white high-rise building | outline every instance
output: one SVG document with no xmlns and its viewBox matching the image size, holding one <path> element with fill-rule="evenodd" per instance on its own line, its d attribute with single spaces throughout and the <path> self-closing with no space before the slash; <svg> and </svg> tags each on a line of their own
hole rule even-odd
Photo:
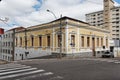
<svg viewBox="0 0 120 80">
<path fill-rule="evenodd" d="M 13 31 L 11 29 L 10 31 L 6 31 L 1 37 L 1 42 L 2 44 L 0 45 L 2 48 L 2 52 L 1 50 L 2 56 L 1 54 L 2 60 L 11 61 L 12 61 L 13 57 Z"/>
<path fill-rule="evenodd" d="M 14 51 L 15 45 L 15 40 L 14 42 L 15 38 L 15 31 L 17 31 L 25 28 L 21 27 L 16 27 L 18 28 L 14 28 L 4 32 L 4 33 L 0 35 L 0 59 L 2 60 L 9 61 L 13 61 L 15 57 L 14 56 L 15 54 L 14 53 L 15 49 Z"/>
<path fill-rule="evenodd" d="M 91 13 L 87 14 L 86 15 L 86 21 L 90 24 L 95 26 L 100 27 L 104 29 L 110 30 L 111 34 L 111 37 L 114 41 L 115 39 L 116 46 L 120 46 L 119 42 L 120 44 L 120 7 L 115 7 L 114 4 L 113 0 L 103 0 L 104 2 L 104 10 Z"/>
</svg>

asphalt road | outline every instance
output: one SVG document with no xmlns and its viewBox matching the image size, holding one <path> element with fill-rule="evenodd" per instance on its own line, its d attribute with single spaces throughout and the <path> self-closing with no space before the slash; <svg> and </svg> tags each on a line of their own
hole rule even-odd
<svg viewBox="0 0 120 80">
<path fill-rule="evenodd" d="M 0 80 L 116 80 L 120 80 L 120 61 L 116 60 L 106 59 L 105 60 L 101 59 L 77 59 L 71 60 L 67 59 L 69 60 L 63 59 L 65 60 L 58 60 L 56 59 L 52 60 L 34 60 L 19 62 L 16 64 L 21 64 L 27 66 L 31 66 L 31 68 L 29 69 L 36 68 L 38 69 L 36 70 L 29 70 L 32 71 L 45 70 L 37 73 L 27 74 L 24 75 L 24 74 L 24 73 L 28 73 L 30 72 L 26 72 L 26 70 L 22 72 L 17 71 L 22 74 L 23 74 L 23 75 L 14 77 L 9 77 L 8 78 L 9 74 L 4 75 L 1 75 L 1 72 L 0 75 Z M 12 76 L 19 73 L 12 73 L 9 75 L 13 75 Z M 4 77 L 5 75 L 6 77 L 5 79 Z M 3 79 L 2 78 L 3 76 Z"/>
</svg>

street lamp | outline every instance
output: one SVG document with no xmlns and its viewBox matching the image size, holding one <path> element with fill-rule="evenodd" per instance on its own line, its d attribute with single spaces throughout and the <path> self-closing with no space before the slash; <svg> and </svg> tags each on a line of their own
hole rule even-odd
<svg viewBox="0 0 120 80">
<path fill-rule="evenodd" d="M 60 36 L 60 44 L 59 42 L 60 46 L 60 51 L 59 58 L 62 58 L 62 25 L 61 18 L 62 20 L 62 15 L 60 15 L 60 31 L 58 33 Z M 57 19 L 56 15 L 50 10 L 47 9 L 47 13 L 48 12 L 52 13 L 55 18 L 56 19 Z"/>
<path fill-rule="evenodd" d="M 0 19 L 0 21 L 5 22 L 6 22 L 10 19 L 6 17 L 4 18 L 6 19 Z"/>
<path fill-rule="evenodd" d="M 50 10 L 47 9 L 46 11 L 52 13 L 55 18 L 56 19 L 57 19 L 56 15 Z"/>
<path fill-rule="evenodd" d="M 10 18 L 5 17 L 5 19 L 1 19 L 0 17 L 0 21 L 1 21 L 5 24 L 9 26 L 10 26 L 10 25 L 6 23 L 9 19 Z"/>
</svg>

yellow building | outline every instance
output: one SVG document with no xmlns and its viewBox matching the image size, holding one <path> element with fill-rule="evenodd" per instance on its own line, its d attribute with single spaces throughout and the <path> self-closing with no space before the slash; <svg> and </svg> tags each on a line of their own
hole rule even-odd
<svg viewBox="0 0 120 80">
<path fill-rule="evenodd" d="M 44 24 L 34 26 L 26 28 L 25 30 L 17 31 L 15 34 L 16 39 L 15 40 L 16 47 L 15 48 L 15 60 L 30 58 L 41 57 L 41 56 L 45 56 L 53 54 L 60 54 L 60 52 L 66 56 L 72 56 L 89 57 L 94 57 L 92 56 L 100 57 L 103 51 L 108 50 L 109 50 L 109 46 L 108 42 L 109 40 L 109 36 L 110 32 L 106 30 L 100 29 L 93 26 L 91 26 L 87 23 L 71 18 L 67 17 L 64 17 L 57 20 Z M 62 37 L 61 39 L 60 32 L 60 27 L 61 25 Z M 62 40 L 62 46 L 60 49 L 60 43 Z M 59 40 L 62 39 L 61 41 Z"/>
</svg>

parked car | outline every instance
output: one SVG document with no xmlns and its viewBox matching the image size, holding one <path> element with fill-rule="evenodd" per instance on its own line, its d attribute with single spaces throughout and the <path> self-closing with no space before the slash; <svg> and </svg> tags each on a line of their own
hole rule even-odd
<svg viewBox="0 0 120 80">
<path fill-rule="evenodd" d="M 114 58 L 114 56 L 112 52 L 108 51 L 107 51 L 103 53 L 102 56 L 103 58 L 107 57 L 111 58 L 109 57 Z"/>
</svg>

